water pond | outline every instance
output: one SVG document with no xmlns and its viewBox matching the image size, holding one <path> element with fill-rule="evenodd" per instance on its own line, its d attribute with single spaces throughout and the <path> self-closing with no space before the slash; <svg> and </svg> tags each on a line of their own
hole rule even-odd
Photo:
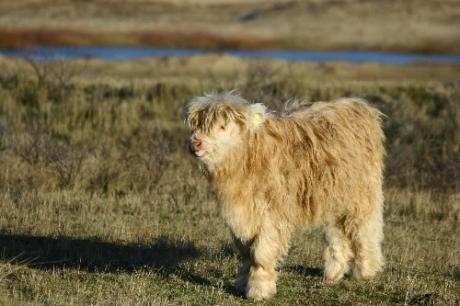
<svg viewBox="0 0 460 306">
<path fill-rule="evenodd" d="M 354 63 L 375 62 L 387 64 L 403 64 L 417 62 L 448 63 L 460 63 L 460 54 L 456 55 L 433 55 L 405 53 L 364 52 L 360 51 L 335 51 L 323 52 L 301 51 L 273 50 L 221 50 L 217 51 L 213 50 L 193 49 L 163 48 L 133 47 L 39 47 L 28 49 L 0 49 L 0 55 L 11 57 L 28 57 L 37 60 L 59 60 L 85 57 L 109 60 L 122 60 L 139 58 L 158 57 L 180 57 L 204 54 L 227 54 L 242 58 L 268 58 L 292 61 L 324 62 L 335 61 Z"/>
</svg>

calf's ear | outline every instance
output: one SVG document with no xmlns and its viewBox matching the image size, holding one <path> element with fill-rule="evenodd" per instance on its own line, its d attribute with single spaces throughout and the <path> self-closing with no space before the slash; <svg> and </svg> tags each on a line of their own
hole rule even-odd
<svg viewBox="0 0 460 306">
<path fill-rule="evenodd" d="M 256 128 L 263 124 L 266 118 L 266 107 L 264 104 L 258 103 L 254 103 L 256 104 L 251 104 L 249 107 L 249 122 L 250 127 L 255 128 Z"/>
</svg>

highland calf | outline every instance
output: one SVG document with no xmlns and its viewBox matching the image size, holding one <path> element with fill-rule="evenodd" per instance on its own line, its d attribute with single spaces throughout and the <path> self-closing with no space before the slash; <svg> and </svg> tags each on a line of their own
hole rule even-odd
<svg viewBox="0 0 460 306">
<path fill-rule="evenodd" d="M 383 208 L 382 179 L 384 148 L 384 136 L 381 126 L 381 113 L 361 99 L 348 98 L 330 102 L 318 102 L 308 106 L 301 106 L 280 115 L 269 112 L 263 104 L 251 104 L 242 98 L 231 93 L 223 93 L 194 98 L 187 107 L 186 121 L 191 130 L 190 150 L 204 165 L 217 192 L 222 215 L 231 232 L 243 262 L 236 285 L 251 299 L 258 300 L 269 298 L 276 293 L 277 265 L 287 252 L 291 235 L 297 227 L 323 225 L 328 246 L 324 252 L 324 283 L 335 283 L 351 270 L 352 277 L 359 280 L 369 280 L 382 270 L 383 260 L 381 245 L 383 238 L 383 227 L 382 212 Z"/>
</svg>

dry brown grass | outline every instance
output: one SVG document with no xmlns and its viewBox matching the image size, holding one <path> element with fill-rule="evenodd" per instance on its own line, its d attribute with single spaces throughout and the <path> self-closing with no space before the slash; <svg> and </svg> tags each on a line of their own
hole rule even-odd
<svg viewBox="0 0 460 306">
<path fill-rule="evenodd" d="M 238 260 L 217 211 L 214 194 L 185 150 L 186 131 L 182 121 L 182 107 L 190 97 L 212 90 L 237 88 L 243 96 L 279 109 L 286 98 L 329 99 L 341 96 L 360 96 L 366 98 L 388 115 L 385 124 L 387 139 L 385 256 L 387 260 L 386 271 L 373 283 L 357 283 L 350 281 L 331 287 L 319 286 L 322 240 L 316 231 L 302 231 L 295 236 L 297 247 L 291 250 L 279 283 L 279 295 L 271 303 L 275 304 L 456 305 L 460 302 L 460 243 L 457 236 L 460 217 L 459 178 L 460 111 L 459 102 L 460 88 L 456 66 L 439 66 L 305 65 L 296 70 L 281 62 L 258 64 L 252 61 L 237 61 L 242 67 L 234 70 L 220 64 L 233 59 L 210 57 L 207 62 L 201 57 L 190 60 L 197 66 L 180 59 L 108 63 L 89 60 L 84 71 L 67 79 L 64 86 L 53 77 L 45 77 L 38 83 L 32 68 L 13 61 L 3 60 L 0 78 L 0 277 L 0 303 L 35 304 L 232 304 L 249 303 L 236 294 L 232 284 L 237 268 Z M 420 71 L 431 72 L 432 78 L 420 75 Z M 376 81 L 362 81 L 373 74 Z M 403 80 L 413 75 L 413 81 Z"/>
<path fill-rule="evenodd" d="M 103 46 L 123 45 L 124 46 L 156 46 L 170 48 L 178 47 L 220 49 L 280 49 L 284 47 L 282 41 L 250 35 L 231 34 L 221 35 L 203 30 L 197 30 L 193 31 L 187 30 L 178 31 L 173 29 L 131 30 L 127 31 L 106 31 L 102 32 L 94 29 L 86 29 L 80 30 L 72 28 L 41 28 L 32 28 L 0 29 L 0 48 L 23 48 L 47 45 L 52 46 L 56 45 L 63 46 L 90 46 L 94 45 Z"/>
<path fill-rule="evenodd" d="M 28 1 L 1 1 L 0 6 L 0 47 L 20 47 L 36 45 L 148 45 L 167 47 L 226 48 L 263 48 L 313 50 L 362 50 L 403 51 L 433 53 L 460 53 L 460 46 L 460 3 L 456 1 L 419 0 L 393 1 L 226 1 L 213 2 L 209 1 L 111 1 L 109 6 L 106 1 Z"/>
</svg>

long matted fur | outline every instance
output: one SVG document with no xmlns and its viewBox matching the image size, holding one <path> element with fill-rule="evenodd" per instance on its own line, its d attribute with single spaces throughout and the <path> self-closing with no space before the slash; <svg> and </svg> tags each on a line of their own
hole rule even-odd
<svg viewBox="0 0 460 306">
<path fill-rule="evenodd" d="M 370 279 L 383 267 L 383 258 L 381 250 L 383 221 L 382 216 L 383 205 L 382 180 L 384 149 L 384 136 L 381 126 L 381 113 L 361 99 L 350 98 L 329 102 L 317 102 L 310 106 L 301 106 L 282 115 L 276 115 L 267 111 L 263 104 L 251 104 L 242 98 L 231 93 L 223 93 L 194 98 L 187 107 L 186 121 L 192 132 L 190 143 L 191 150 L 204 164 L 217 191 L 222 215 L 230 229 L 243 260 L 237 284 L 245 293 L 247 297 L 258 300 L 270 297 L 276 293 L 277 264 L 287 252 L 291 234 L 295 228 L 307 225 L 323 225 L 328 246 L 324 252 L 324 282 L 333 283 L 339 280 L 350 270 L 355 279 Z"/>
</svg>

